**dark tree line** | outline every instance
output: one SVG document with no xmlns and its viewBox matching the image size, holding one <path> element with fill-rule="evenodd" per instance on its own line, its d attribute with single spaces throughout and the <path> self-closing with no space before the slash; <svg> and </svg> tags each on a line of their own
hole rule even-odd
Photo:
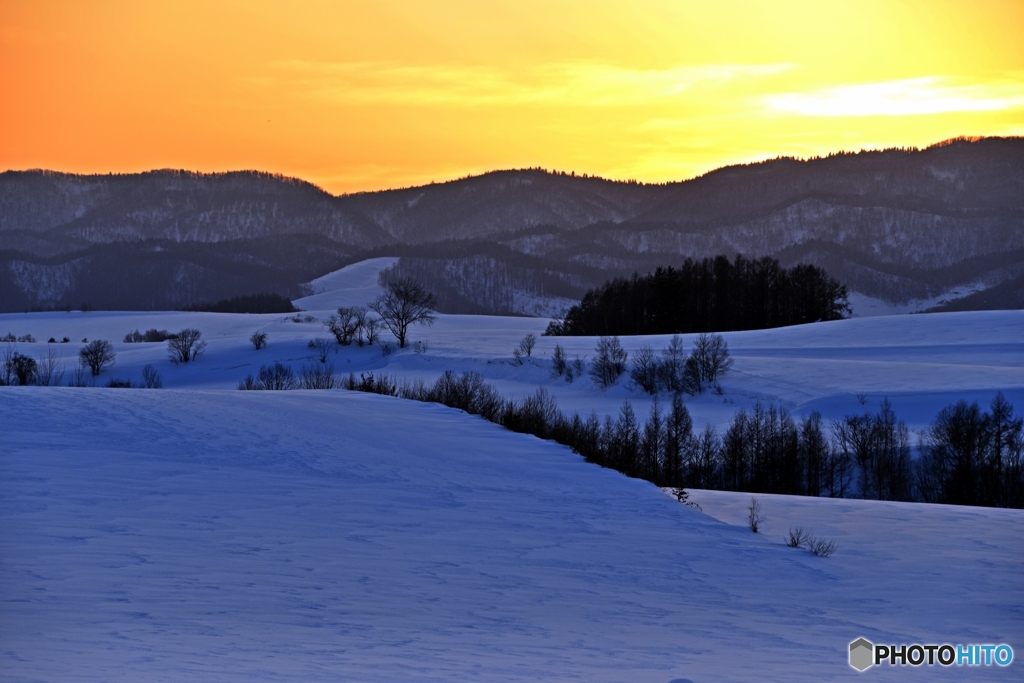
<svg viewBox="0 0 1024 683">
<path fill-rule="evenodd" d="M 679 268 L 664 267 L 644 276 L 635 274 L 629 279 L 616 279 L 586 293 L 580 304 L 571 308 L 562 322 L 552 323 L 547 334 L 580 336 L 662 334 L 761 329 L 844 318 L 849 312 L 846 287 L 816 266 L 803 264 L 787 269 L 770 257 L 751 260 L 739 254 L 732 262 L 725 256 L 696 260 L 688 258 Z"/>
<path fill-rule="evenodd" d="M 204 303 L 187 306 L 181 310 L 196 312 L 243 313 L 259 314 L 280 313 L 290 313 L 299 311 L 293 305 L 290 298 L 274 293 L 259 293 L 248 295 L 241 295 L 211 303 Z"/>
<path fill-rule="evenodd" d="M 1014 417 L 1012 406 L 998 393 L 988 413 L 963 401 L 942 410 L 920 443 L 921 458 L 914 463 L 910 457 L 909 430 L 898 420 L 889 401 L 884 399 L 878 411 L 846 416 L 827 425 L 817 411 L 797 422 L 782 406 L 756 404 L 750 411 L 740 410 L 721 437 L 711 425 L 696 433 L 688 410 L 678 392 L 664 409 L 655 395 L 650 417 L 642 424 L 628 400 L 615 418 L 600 419 L 596 413 L 564 415 L 553 398 L 544 388 L 521 400 L 506 400 L 476 372 L 457 375 L 449 370 L 431 386 L 421 381 L 401 384 L 386 376 L 363 375 L 340 383 L 343 388 L 447 405 L 481 416 L 514 432 L 527 433 L 566 445 L 589 461 L 665 487 L 712 489 L 781 494 L 911 501 L 1024 508 L 1024 418 Z"/>
</svg>

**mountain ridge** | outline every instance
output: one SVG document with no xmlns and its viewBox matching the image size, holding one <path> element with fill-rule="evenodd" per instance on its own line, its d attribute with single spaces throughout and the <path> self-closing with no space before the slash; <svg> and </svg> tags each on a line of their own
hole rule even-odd
<svg viewBox="0 0 1024 683">
<path fill-rule="evenodd" d="M 1024 138 L 954 139 L 923 149 L 847 152 L 803 160 L 788 157 L 724 167 L 688 180 L 659 184 L 622 181 L 535 169 L 505 170 L 409 188 L 333 195 L 304 180 L 260 171 L 198 172 L 161 169 L 139 174 L 76 175 L 50 171 L 8 171 L 0 174 L 0 282 L 19 293 L 0 296 L 0 310 L 57 305 L 52 291 L 44 295 L 18 276 L 26 263 L 67 262 L 95 247 L 170 242 L 186 246 L 196 255 L 183 257 L 190 269 L 212 245 L 233 243 L 246 253 L 248 240 L 292 240 L 310 250 L 324 244 L 338 257 L 335 268 L 360 255 L 434 248 L 430 245 L 498 243 L 522 254 L 548 259 L 546 270 L 563 272 L 577 265 L 598 268 L 610 277 L 714 253 L 781 256 L 802 253 L 861 293 L 891 301 L 925 298 L 965 282 L 951 278 L 892 276 L 891 270 L 940 272 L 966 260 L 999 260 L 999 254 L 1024 248 Z M 994 286 L 1024 273 L 1024 262 L 1001 264 L 971 275 L 983 287 Z M 252 292 L 218 291 L 219 298 Z M 282 274 L 297 287 L 296 271 Z M 86 297 L 91 286 L 76 287 Z"/>
</svg>

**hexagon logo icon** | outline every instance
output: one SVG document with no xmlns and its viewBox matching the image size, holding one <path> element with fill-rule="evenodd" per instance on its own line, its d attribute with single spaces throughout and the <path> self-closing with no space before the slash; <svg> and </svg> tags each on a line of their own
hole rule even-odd
<svg viewBox="0 0 1024 683">
<path fill-rule="evenodd" d="M 859 638 L 849 644 L 849 665 L 861 672 L 862 672 L 873 665 L 874 647 L 872 643 L 863 638 Z"/>
</svg>

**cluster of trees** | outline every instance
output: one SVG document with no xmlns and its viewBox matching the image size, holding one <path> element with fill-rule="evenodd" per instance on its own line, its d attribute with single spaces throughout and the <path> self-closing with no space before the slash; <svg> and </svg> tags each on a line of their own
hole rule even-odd
<svg viewBox="0 0 1024 683">
<path fill-rule="evenodd" d="M 304 364 L 298 374 L 288 365 L 276 361 L 272 364 L 262 365 L 256 376 L 249 374 L 236 386 L 240 390 L 278 391 L 302 389 L 319 390 L 333 389 L 337 384 L 333 364 Z"/>
<path fill-rule="evenodd" d="M 58 386 L 63 382 L 64 372 L 60 357 L 53 349 L 48 347 L 46 355 L 35 358 L 19 352 L 15 346 L 9 345 L 0 358 L 0 386 L 26 386 L 30 385 L 43 386 Z"/>
<path fill-rule="evenodd" d="M 910 458 L 909 433 L 904 423 L 898 420 L 888 400 L 884 400 L 876 413 L 848 415 L 827 425 L 816 411 L 798 422 L 781 406 L 756 404 L 751 411 L 739 411 L 723 436 L 709 425 L 697 433 L 681 395 L 677 393 L 664 411 L 656 395 L 648 421 L 642 424 L 627 400 L 616 419 L 562 414 L 553 397 L 542 388 L 524 400 L 506 400 L 476 372 L 457 374 L 445 371 L 431 386 L 421 381 L 399 383 L 389 377 L 362 376 L 340 384 L 344 388 L 442 404 L 476 414 L 516 432 L 527 433 L 567 445 L 589 461 L 665 487 L 717 489 L 765 493 L 935 502 L 1024 508 L 1024 418 L 1013 418 L 1013 408 L 1000 393 L 993 401 L 990 413 L 982 412 L 976 404 L 959 403 L 942 410 L 921 443 L 922 457 L 914 464 Z"/>
<path fill-rule="evenodd" d="M 731 261 L 725 256 L 696 260 L 688 258 L 679 268 L 663 267 L 645 276 L 634 275 L 629 279 L 615 279 L 587 292 L 580 304 L 572 307 L 562 321 L 553 321 L 545 334 L 584 336 L 623 334 L 640 335 L 760 329 L 844 318 L 849 312 L 846 287 L 816 266 L 801 264 L 786 270 L 773 258 L 748 259 L 740 255 Z"/>
<path fill-rule="evenodd" d="M 65 370 L 59 354 L 49 347 L 46 355 L 36 358 L 20 353 L 14 346 L 9 346 L 0 358 L 0 386 L 59 386 L 64 382 Z M 93 340 L 79 350 L 79 363 L 73 370 L 68 383 L 70 387 L 95 386 L 95 377 L 114 364 L 116 356 L 111 343 L 106 340 Z M 161 375 L 151 364 L 143 368 L 141 383 L 135 384 L 128 380 L 111 379 L 106 386 L 117 388 L 121 387 L 158 388 L 163 387 Z"/>
<path fill-rule="evenodd" d="M 137 329 L 125 335 L 123 343 L 158 343 L 166 341 L 177 336 L 175 333 L 171 333 L 166 330 L 159 330 L 152 328 L 141 334 Z"/>
<path fill-rule="evenodd" d="M 339 345 L 346 346 L 355 343 L 359 346 L 376 343 L 383 328 L 393 333 L 401 349 L 406 346 L 410 327 L 415 324 L 432 325 L 436 318 L 434 314 L 435 299 L 421 284 L 409 279 L 397 279 L 388 283 L 385 292 L 366 307 L 339 307 L 324 323 Z M 371 311 L 380 317 L 368 315 Z"/>
<path fill-rule="evenodd" d="M 16 385 L 59 386 L 63 381 L 65 371 L 59 355 L 49 346 L 46 355 L 37 359 L 20 352 L 10 344 L 0 358 L 0 385 Z M 194 362 L 204 351 L 207 345 L 199 329 L 186 328 L 176 333 L 152 329 L 141 335 L 137 330 L 128 334 L 125 342 L 166 341 L 169 359 L 175 364 Z M 73 372 L 68 385 L 76 387 L 93 386 L 96 380 L 86 379 L 85 370 L 94 379 L 117 362 L 113 344 L 109 340 L 95 339 L 85 343 L 78 353 L 78 366 Z M 154 367 L 148 364 L 143 370 L 143 380 L 136 386 L 148 388 L 162 388 L 162 379 Z M 124 380 L 110 380 L 109 387 L 131 387 L 136 385 Z"/>
<path fill-rule="evenodd" d="M 943 409 L 923 439 L 921 456 L 916 467 L 916 484 L 918 495 L 926 502 L 1024 508 L 1024 463 L 1022 459 L 1022 418 L 1014 418 L 1013 407 L 1000 392 L 992 402 L 988 412 L 982 410 L 977 403 L 958 402 Z"/>
<path fill-rule="evenodd" d="M 732 367 L 733 361 L 730 356 L 727 343 L 721 335 L 702 333 L 694 341 L 691 354 L 686 353 L 681 337 L 674 335 L 668 346 L 657 356 L 649 345 L 642 346 L 634 356 L 629 372 L 631 381 L 647 393 L 654 395 L 662 391 L 694 395 L 702 392 L 708 385 L 716 385 L 718 379 Z M 595 348 L 595 359 L 590 365 L 588 372 L 597 387 L 604 389 L 615 384 L 627 368 L 628 353 L 623 349 L 618 336 L 601 336 Z M 556 344 L 552 357 L 552 376 L 563 377 L 569 382 L 582 373 L 586 365 L 579 357 L 570 363 L 563 348 Z M 532 352 L 533 342 L 528 334 L 514 354 L 515 361 L 521 361 L 526 343 Z"/>
<path fill-rule="evenodd" d="M 207 303 L 191 305 L 181 309 L 186 311 L 201 312 L 265 314 L 272 313 L 292 313 L 297 311 L 290 298 L 274 293 L 260 293 L 249 295 L 243 295 L 221 300 L 214 303 Z"/>
</svg>

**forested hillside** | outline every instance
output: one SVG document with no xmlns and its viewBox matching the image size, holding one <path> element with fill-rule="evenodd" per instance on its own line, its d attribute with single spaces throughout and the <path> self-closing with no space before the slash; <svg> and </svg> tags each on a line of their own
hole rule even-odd
<svg viewBox="0 0 1024 683">
<path fill-rule="evenodd" d="M 469 290 L 489 293 L 471 304 L 495 312 L 522 295 L 507 289 L 527 256 L 534 271 L 585 290 L 613 277 L 716 254 L 770 255 L 788 267 L 803 262 L 823 267 L 853 291 L 894 303 L 937 296 L 956 286 L 994 287 L 1024 275 L 1024 137 L 950 141 L 926 149 L 846 153 L 810 160 L 781 159 L 721 169 L 688 181 L 659 185 L 615 181 L 536 169 L 504 171 L 419 187 L 334 197 L 307 182 L 258 172 L 211 174 L 164 170 L 132 175 L 81 176 L 41 171 L 0 173 L 0 310 L 73 305 L 88 299 L 94 306 L 142 308 L 157 304 L 151 290 L 165 290 L 162 300 L 186 304 L 251 293 L 250 280 L 266 280 L 266 268 L 277 273 L 269 282 L 278 293 L 289 294 L 302 282 L 368 255 L 399 255 L 435 261 L 414 266 L 441 279 L 454 268 L 477 279 Z M 94 264 L 121 259 L 132 262 L 123 275 Z M 471 268 L 452 259 L 488 258 L 489 268 Z M 175 267 L 166 267 L 168 245 L 174 245 Z M 281 250 L 263 248 L 268 242 L 293 244 Z M 1002 299 L 1015 301 L 1015 289 Z"/>
</svg>

